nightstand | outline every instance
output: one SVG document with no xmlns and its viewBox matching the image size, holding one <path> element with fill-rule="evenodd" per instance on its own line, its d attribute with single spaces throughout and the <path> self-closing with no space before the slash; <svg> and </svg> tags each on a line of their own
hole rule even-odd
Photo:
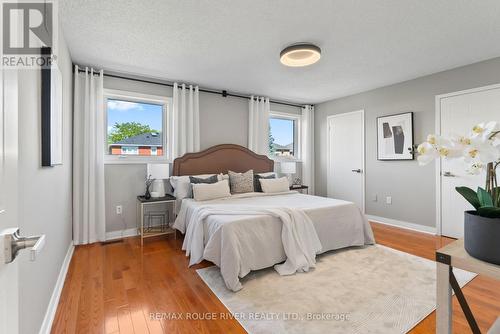
<svg viewBox="0 0 500 334">
<path fill-rule="evenodd" d="M 298 191 L 302 193 L 304 193 L 304 190 L 308 195 L 308 186 L 304 185 L 292 185 L 291 187 L 290 185 L 290 190 L 294 190 Z"/>
<path fill-rule="evenodd" d="M 171 228 L 170 225 L 175 220 L 175 204 L 176 198 L 170 195 L 163 197 L 146 199 L 142 196 L 137 196 L 137 212 L 138 232 L 141 238 L 141 245 L 142 247 L 145 238 L 171 234 L 176 235 L 175 229 Z"/>
</svg>

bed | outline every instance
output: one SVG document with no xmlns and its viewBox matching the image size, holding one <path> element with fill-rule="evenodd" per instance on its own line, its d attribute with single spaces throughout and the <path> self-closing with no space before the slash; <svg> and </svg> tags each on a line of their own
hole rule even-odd
<svg viewBox="0 0 500 334">
<path fill-rule="evenodd" d="M 353 246 L 361 246 L 374 243 L 373 233 L 366 219 L 354 203 L 339 200 L 303 194 L 293 191 L 280 193 L 253 193 L 237 194 L 228 198 L 205 201 L 196 201 L 190 198 L 183 199 L 174 227 L 185 235 L 183 249 L 187 250 L 186 244 L 189 244 L 190 265 L 197 263 L 204 259 L 212 262 L 220 268 L 223 279 L 230 290 L 238 291 L 242 286 L 239 279 L 247 275 L 250 271 L 266 268 L 285 261 L 287 257 L 282 239 L 284 224 L 276 215 L 257 212 L 247 214 L 242 208 L 264 209 L 297 210 L 304 213 L 312 222 L 321 246 L 317 253 Z M 236 145 L 226 144 L 215 146 L 199 153 L 189 153 L 174 161 L 173 172 L 174 176 L 225 173 L 229 170 L 243 172 L 252 169 L 257 173 L 273 172 L 274 162 L 265 156 L 256 154 L 246 148 Z M 200 225 L 198 238 L 188 224 L 193 224 L 193 215 L 203 209 L 218 209 L 201 221 L 195 223 Z"/>
</svg>

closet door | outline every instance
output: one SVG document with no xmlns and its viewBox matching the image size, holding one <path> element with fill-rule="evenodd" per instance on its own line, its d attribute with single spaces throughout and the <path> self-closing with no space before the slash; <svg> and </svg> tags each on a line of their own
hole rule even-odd
<svg viewBox="0 0 500 334">
<path fill-rule="evenodd" d="M 482 122 L 495 121 L 500 121 L 500 86 L 490 86 L 481 89 L 454 94 L 448 94 L 437 100 L 440 108 L 441 135 L 465 134 L 469 133 L 474 125 Z M 442 159 L 441 164 L 440 182 L 441 190 L 441 235 L 457 238 L 463 237 L 464 225 L 464 211 L 473 209 L 471 205 L 456 192 L 455 187 L 460 186 L 467 186 L 475 190 L 480 186 L 484 188 L 485 184 L 485 172 L 479 175 L 470 175 L 465 171 L 466 165 L 463 161 Z"/>
<path fill-rule="evenodd" d="M 328 132 L 328 148 L 327 193 L 328 197 L 349 201 L 355 203 L 364 213 L 365 205 L 365 197 L 364 158 L 365 154 L 364 129 L 364 110 L 329 116 L 327 120 Z"/>
</svg>

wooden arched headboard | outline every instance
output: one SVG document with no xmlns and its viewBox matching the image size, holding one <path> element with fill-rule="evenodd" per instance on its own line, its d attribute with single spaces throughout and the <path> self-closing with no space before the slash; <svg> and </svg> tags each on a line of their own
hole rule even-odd
<svg viewBox="0 0 500 334">
<path fill-rule="evenodd" d="M 274 161 L 263 155 L 259 155 L 248 149 L 242 146 L 233 144 L 223 144 L 214 146 L 202 151 L 194 153 L 188 153 L 174 160 L 172 175 L 176 176 L 189 175 L 226 173 L 230 170 L 237 172 L 244 172 L 252 168 L 255 173 L 273 172 L 274 168 Z"/>
</svg>

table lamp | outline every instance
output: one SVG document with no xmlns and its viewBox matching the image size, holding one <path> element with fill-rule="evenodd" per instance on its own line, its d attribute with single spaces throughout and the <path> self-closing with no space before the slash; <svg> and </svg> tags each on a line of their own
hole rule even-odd
<svg viewBox="0 0 500 334">
<path fill-rule="evenodd" d="M 150 178 L 155 179 L 152 186 L 151 197 L 165 197 L 164 179 L 168 179 L 170 177 L 169 172 L 169 164 L 147 164 L 147 174 Z"/>
<path fill-rule="evenodd" d="M 288 180 L 290 185 L 292 180 L 291 175 L 296 173 L 296 162 L 294 161 L 284 161 L 280 163 L 280 167 L 281 173 L 285 174 L 286 175 Z"/>
</svg>

